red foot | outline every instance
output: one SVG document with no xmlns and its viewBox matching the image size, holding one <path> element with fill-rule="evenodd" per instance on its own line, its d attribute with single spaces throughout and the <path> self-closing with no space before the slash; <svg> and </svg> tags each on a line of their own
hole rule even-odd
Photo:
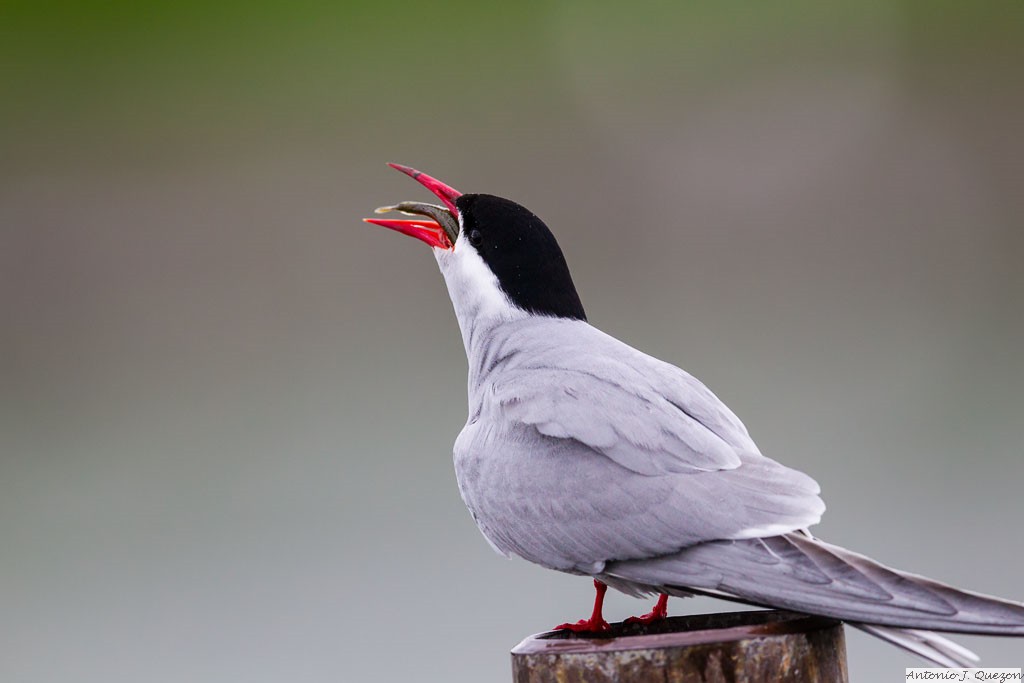
<svg viewBox="0 0 1024 683">
<path fill-rule="evenodd" d="M 602 632 L 610 630 L 610 626 L 603 618 L 596 621 L 592 619 L 582 619 L 575 623 L 568 622 L 555 626 L 553 630 L 567 630 L 575 633 L 598 632 Z"/>
<path fill-rule="evenodd" d="M 602 614 L 603 604 L 603 600 L 607 589 L 607 585 L 595 579 L 594 584 L 596 593 L 593 611 L 590 618 L 581 620 L 575 623 L 564 623 L 554 627 L 554 630 L 568 630 L 575 633 L 586 632 L 601 632 L 609 630 L 610 626 L 603 618 Z"/>
<path fill-rule="evenodd" d="M 625 624 L 647 624 L 667 618 L 667 606 L 668 594 L 660 594 L 659 598 L 652 611 L 641 616 L 627 618 Z"/>
</svg>

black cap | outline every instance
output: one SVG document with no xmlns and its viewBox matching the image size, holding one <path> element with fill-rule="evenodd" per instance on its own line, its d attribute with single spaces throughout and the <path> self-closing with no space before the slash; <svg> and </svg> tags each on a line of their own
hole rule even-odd
<svg viewBox="0 0 1024 683">
<path fill-rule="evenodd" d="M 461 216 L 466 240 L 475 248 L 494 274 L 504 292 L 516 306 L 531 313 L 561 318 L 586 320 L 586 316 L 560 248 L 552 233 L 540 219 L 527 209 L 514 202 L 497 196 L 482 194 L 465 194 L 456 200 L 457 209 Z"/>
</svg>

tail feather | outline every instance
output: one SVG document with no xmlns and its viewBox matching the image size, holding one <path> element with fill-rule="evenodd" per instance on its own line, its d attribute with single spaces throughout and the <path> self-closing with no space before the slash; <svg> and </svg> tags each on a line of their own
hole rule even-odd
<svg viewBox="0 0 1024 683">
<path fill-rule="evenodd" d="M 970 659 L 970 652 L 930 631 L 1016 636 L 1024 636 L 1024 604 L 961 590 L 934 580 L 888 568 L 868 558 L 801 533 L 792 533 L 768 538 L 709 542 L 658 558 L 607 563 L 604 574 L 612 579 L 645 589 L 672 592 L 705 592 L 730 597 L 747 603 L 833 617 L 845 621 L 914 652 L 933 659 L 958 662 Z"/>
<path fill-rule="evenodd" d="M 936 633 L 911 629 L 904 629 L 866 624 L 852 623 L 856 628 L 904 649 L 923 658 L 936 665 L 947 667 L 969 668 L 976 665 L 980 658 L 970 650 Z"/>
</svg>

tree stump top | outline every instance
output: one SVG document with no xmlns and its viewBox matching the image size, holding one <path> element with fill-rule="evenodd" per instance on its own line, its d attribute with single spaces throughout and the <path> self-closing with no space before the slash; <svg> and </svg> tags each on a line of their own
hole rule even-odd
<svg viewBox="0 0 1024 683">
<path fill-rule="evenodd" d="M 565 631 L 551 631 L 528 637 L 512 650 L 513 678 L 516 683 L 631 681 L 688 681 L 744 683 L 784 680 L 805 683 L 845 683 L 847 679 L 842 623 L 830 619 L 783 611 L 767 610 L 672 617 L 649 625 L 617 623 L 609 632 L 598 634 L 576 634 Z"/>
</svg>

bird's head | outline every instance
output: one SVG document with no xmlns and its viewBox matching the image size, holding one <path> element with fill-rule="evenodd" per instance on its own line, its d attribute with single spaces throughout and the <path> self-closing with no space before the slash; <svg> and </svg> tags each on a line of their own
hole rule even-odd
<svg viewBox="0 0 1024 683">
<path fill-rule="evenodd" d="M 444 206 L 409 201 L 377 209 L 377 214 L 395 211 L 418 217 L 403 220 L 376 218 L 364 220 L 417 238 L 430 246 L 444 276 L 464 334 L 467 322 L 482 317 L 512 318 L 533 315 L 582 320 L 586 317 L 559 245 L 546 225 L 529 210 L 510 200 L 488 194 L 464 194 L 417 170 L 396 164 L 388 165 L 412 177 L 438 197 Z"/>
</svg>

